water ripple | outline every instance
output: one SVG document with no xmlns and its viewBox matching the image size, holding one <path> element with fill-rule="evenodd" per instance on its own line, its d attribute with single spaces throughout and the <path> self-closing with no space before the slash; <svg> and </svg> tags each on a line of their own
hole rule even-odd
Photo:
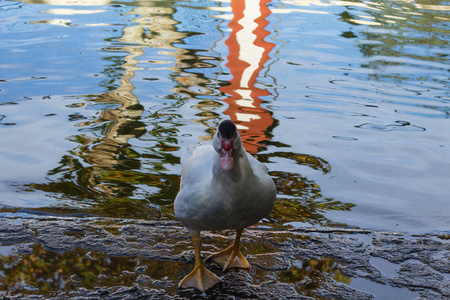
<svg viewBox="0 0 450 300">
<path fill-rule="evenodd" d="M 354 126 L 357 128 L 373 130 L 378 131 L 425 131 L 426 129 L 422 127 L 410 124 L 409 122 L 405 121 L 395 121 L 395 124 L 383 125 L 382 124 L 366 123 L 360 125 Z"/>
</svg>

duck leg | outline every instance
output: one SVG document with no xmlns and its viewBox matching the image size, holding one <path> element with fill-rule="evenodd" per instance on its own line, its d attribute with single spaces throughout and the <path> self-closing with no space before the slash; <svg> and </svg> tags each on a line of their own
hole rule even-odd
<svg viewBox="0 0 450 300">
<path fill-rule="evenodd" d="M 249 268 L 249 264 L 248 262 L 239 250 L 240 238 L 244 229 L 237 229 L 236 234 L 235 240 L 231 244 L 229 247 L 208 257 L 207 259 L 212 259 L 216 263 L 222 267 L 224 271 L 225 271 L 231 268 Z"/>
<path fill-rule="evenodd" d="M 192 287 L 204 291 L 208 289 L 217 283 L 221 282 L 220 278 L 206 268 L 205 264 L 202 260 L 200 255 L 201 245 L 201 239 L 200 235 L 194 235 L 192 238 L 192 242 L 194 246 L 195 254 L 195 266 L 193 270 L 184 278 L 179 282 L 179 287 L 182 288 Z"/>
</svg>

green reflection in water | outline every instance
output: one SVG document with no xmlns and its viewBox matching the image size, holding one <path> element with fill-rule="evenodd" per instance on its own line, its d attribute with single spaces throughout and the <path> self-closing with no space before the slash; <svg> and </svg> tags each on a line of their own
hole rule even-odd
<svg viewBox="0 0 450 300">
<path fill-rule="evenodd" d="M 409 80 L 438 81 L 445 86 L 444 82 L 434 76 L 426 76 L 412 72 L 391 73 L 387 72 L 377 73 L 377 71 L 385 71 L 385 68 L 395 66 L 407 66 L 414 67 L 423 62 L 446 62 L 448 58 L 447 50 L 448 44 L 448 7 L 445 1 L 437 0 L 409 1 L 375 1 L 369 2 L 352 0 L 344 2 L 347 9 L 340 14 L 341 20 L 353 25 L 360 25 L 360 28 L 356 27 L 354 32 L 344 33 L 348 37 L 360 37 L 359 47 L 364 56 L 372 59 L 362 67 L 375 71 L 369 77 L 376 80 L 389 79 L 399 82 L 404 82 Z M 435 65 L 429 64 L 429 69 L 436 69 Z M 423 50 L 426 45 L 426 51 Z"/>
<path fill-rule="evenodd" d="M 356 205 L 352 203 L 346 203 L 330 198 L 324 198 L 318 185 L 313 181 L 299 175 L 285 172 L 270 172 L 274 178 L 278 191 L 279 198 L 277 200 L 271 216 L 277 224 L 283 224 L 289 222 L 298 221 L 305 222 L 316 225 L 327 226 L 337 225 L 324 216 L 325 212 L 330 210 L 349 211 Z M 347 224 L 338 224 L 344 228 Z"/>
<path fill-rule="evenodd" d="M 279 273 L 278 278 L 281 282 L 294 283 L 297 291 L 307 296 L 315 296 L 309 292 L 323 285 L 326 278 L 333 278 L 335 281 L 350 284 L 351 278 L 344 275 L 341 270 L 341 265 L 332 259 L 328 258 L 322 258 L 319 260 L 311 259 L 307 261 L 293 260 L 293 265 L 290 269 Z"/>
<path fill-rule="evenodd" d="M 183 106 L 192 106 L 196 111 L 192 121 L 205 126 L 205 136 L 199 136 L 200 141 L 211 139 L 216 123 L 223 117 L 219 110 L 225 105 L 222 100 L 228 97 L 219 89 L 231 83 L 221 79 L 223 55 L 213 50 L 216 42 L 224 37 L 219 21 L 214 21 L 213 33 L 208 32 L 199 44 L 188 40 L 204 33 L 201 28 L 187 26 L 195 31 L 180 31 L 182 21 L 189 25 L 192 20 L 176 20 L 176 10 L 171 3 L 155 2 L 153 7 L 133 7 L 125 15 L 133 18 L 132 22 L 121 31 L 122 36 L 112 36 L 104 41 L 115 44 L 104 48 L 106 65 L 103 74 L 107 77 L 99 85 L 105 89 L 103 94 L 86 96 L 85 103 L 77 103 L 75 107 L 86 107 L 86 116 L 82 112 L 70 118 L 78 129 L 78 133 L 66 138 L 77 145 L 61 158 L 58 166 L 48 171 L 47 182 L 29 184 L 29 188 L 47 192 L 49 196 L 61 200 L 62 205 L 38 209 L 54 213 L 84 213 L 112 217 L 155 219 L 174 219 L 172 204 L 179 187 L 179 174 L 172 171 L 173 166 L 179 166 L 180 130 L 186 121 Z M 353 205 L 325 199 L 316 183 L 293 172 L 275 170 L 272 174 L 279 191 L 279 199 L 270 220 L 278 224 L 294 221 L 302 221 L 325 225 L 328 221 L 323 214 L 329 209 L 350 210 Z M 268 154 L 259 154 L 258 159 L 269 164 L 271 159 L 288 159 L 299 165 L 306 166 L 326 174 L 332 169 L 329 163 L 318 157 L 290 152 L 275 152 Z M 144 80 L 148 80 L 149 93 L 155 88 L 159 91 L 153 96 L 139 100 L 135 85 L 137 72 L 144 66 L 148 67 Z M 215 10 L 196 9 L 190 12 L 203 17 L 218 14 Z M 169 79 L 170 83 L 164 86 L 164 92 L 160 91 L 157 86 L 162 79 Z M 278 120 L 274 119 L 273 124 L 264 134 L 271 137 Z M 273 140 L 265 144 L 283 147 Z M 158 103 L 148 109 L 146 101 Z M 149 62 L 147 53 L 152 53 L 156 56 Z M 140 146 L 133 145 L 132 140 L 137 140 Z M 221 5 L 216 2 L 208 5 Z"/>
<path fill-rule="evenodd" d="M 78 248 L 70 252 L 59 253 L 45 249 L 41 244 L 37 244 L 29 254 L 0 256 L 0 291 L 5 291 L 14 294 L 34 294 L 54 296 L 61 292 L 68 292 L 83 288 L 91 289 L 96 287 L 131 286 L 136 283 L 142 284 L 149 288 L 163 289 L 172 294 L 177 293 L 177 284 L 180 274 L 189 271 L 189 265 L 179 261 L 151 260 L 133 256 L 125 257 L 110 256 L 100 251 L 90 251 Z M 298 291 L 303 294 L 307 294 L 315 289 L 323 287 L 326 281 L 332 279 L 346 284 L 350 284 L 350 278 L 342 274 L 340 264 L 329 258 L 322 258 L 318 260 L 311 259 L 307 261 L 293 260 L 291 268 L 284 271 L 272 271 L 264 270 L 256 266 L 251 271 L 254 284 L 259 284 L 276 278 L 279 282 L 293 283 Z M 247 254 L 269 254 L 263 261 L 270 261 L 269 265 L 275 262 L 277 248 L 262 240 L 262 244 L 250 243 L 245 245 Z M 222 287 L 218 286 L 219 292 Z"/>
<path fill-rule="evenodd" d="M 278 197 L 273 211 L 271 215 L 272 220 L 279 224 L 296 221 L 306 222 L 317 225 L 328 226 L 338 225 L 341 226 L 346 226 L 346 224 L 335 224 L 324 216 L 325 212 L 330 210 L 349 211 L 356 205 L 352 203 L 345 203 L 331 198 L 327 198 L 322 195 L 320 186 L 316 183 L 308 178 L 292 172 L 272 171 L 270 174 L 274 180 L 278 191 Z M 275 152 L 268 154 L 262 154 L 258 155 L 258 159 L 264 162 L 270 162 L 270 158 L 285 158 L 290 160 L 299 165 L 306 166 L 326 174 L 331 171 L 331 165 L 323 159 L 312 155 L 289 152 Z"/>
<path fill-rule="evenodd" d="M 31 187 L 48 192 L 76 198 L 86 206 L 80 207 L 78 212 L 111 217 L 154 219 L 174 219 L 172 202 L 178 191 L 180 175 L 144 173 L 146 172 L 120 168 L 96 170 L 92 168 L 81 168 L 78 173 L 76 182 L 68 181 L 53 182 L 45 184 L 32 184 Z M 281 225 L 288 222 L 299 221 L 325 226 L 334 224 L 324 216 L 326 211 L 333 210 L 350 211 L 355 205 L 351 203 L 344 203 L 330 198 L 326 198 L 322 195 L 320 187 L 313 181 L 296 173 L 273 171 L 269 173 L 274 180 L 278 191 L 278 198 L 269 222 Z M 269 162 L 271 157 L 280 157 L 292 160 L 297 164 L 307 166 L 326 174 L 331 170 L 331 166 L 323 159 L 309 155 L 286 152 L 278 152 L 258 155 L 258 159 L 264 162 Z M 141 185 L 154 187 L 159 190 L 145 195 L 145 199 L 133 199 L 133 193 Z M 38 209 L 56 213 L 72 213 L 73 208 L 56 207 Z M 103 191 L 108 187 L 108 194 L 99 192 L 95 186 L 102 186 Z M 95 170 L 95 182 L 100 184 L 92 185 L 92 174 Z M 72 159 L 65 159 L 64 163 L 72 163 Z"/>
<path fill-rule="evenodd" d="M 145 275 L 145 283 L 151 287 L 157 287 L 159 280 L 164 279 L 166 288 L 176 288 L 176 284 L 180 270 L 184 267 L 184 263 L 171 261 L 151 260 L 134 257 L 114 257 L 98 251 L 88 251 L 79 248 L 71 252 L 59 253 L 45 249 L 39 244 L 33 248 L 32 254 L 22 255 L 0 256 L 0 290 L 16 293 L 32 294 L 37 292 L 45 294 L 62 290 L 68 291 L 75 290 L 79 287 L 90 288 L 97 286 L 110 286 L 123 285 L 130 286 L 137 280 L 139 275 Z"/>
</svg>

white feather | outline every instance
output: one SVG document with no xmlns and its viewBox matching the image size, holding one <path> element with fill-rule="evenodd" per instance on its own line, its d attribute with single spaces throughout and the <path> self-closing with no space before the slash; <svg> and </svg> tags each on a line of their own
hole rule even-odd
<svg viewBox="0 0 450 300">
<path fill-rule="evenodd" d="M 198 234 L 203 230 L 217 230 L 245 228 L 268 216 L 273 208 L 276 195 L 276 188 L 264 165 L 248 154 L 242 146 L 239 134 L 235 138 L 234 144 L 236 150 L 233 169 L 227 173 L 220 168 L 219 153 L 214 149 L 221 143 L 216 133 L 213 140 L 213 145 L 203 145 L 188 149 L 182 157 L 182 172 L 180 188 L 174 204 L 176 216 L 192 235 Z"/>
</svg>

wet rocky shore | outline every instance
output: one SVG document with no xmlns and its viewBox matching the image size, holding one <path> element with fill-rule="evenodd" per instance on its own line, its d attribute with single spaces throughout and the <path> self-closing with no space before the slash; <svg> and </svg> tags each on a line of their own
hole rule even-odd
<svg viewBox="0 0 450 300">
<path fill-rule="evenodd" d="M 141 221 L 125 219 L 34 216 L 20 213 L 0 213 L 0 299 L 238 299 L 450 299 L 450 236 L 443 234 L 426 234 L 422 235 L 330 228 L 293 228 L 277 229 L 256 227 L 245 230 L 242 239 L 242 250 L 252 267 L 248 270 L 234 270 L 223 272 L 211 262 L 207 262 L 208 268 L 221 277 L 223 282 L 204 293 L 191 289 L 177 289 L 178 281 L 193 268 L 194 255 L 188 232 L 176 221 Z M 203 257 L 227 246 L 235 236 L 233 231 L 203 233 Z"/>
</svg>

